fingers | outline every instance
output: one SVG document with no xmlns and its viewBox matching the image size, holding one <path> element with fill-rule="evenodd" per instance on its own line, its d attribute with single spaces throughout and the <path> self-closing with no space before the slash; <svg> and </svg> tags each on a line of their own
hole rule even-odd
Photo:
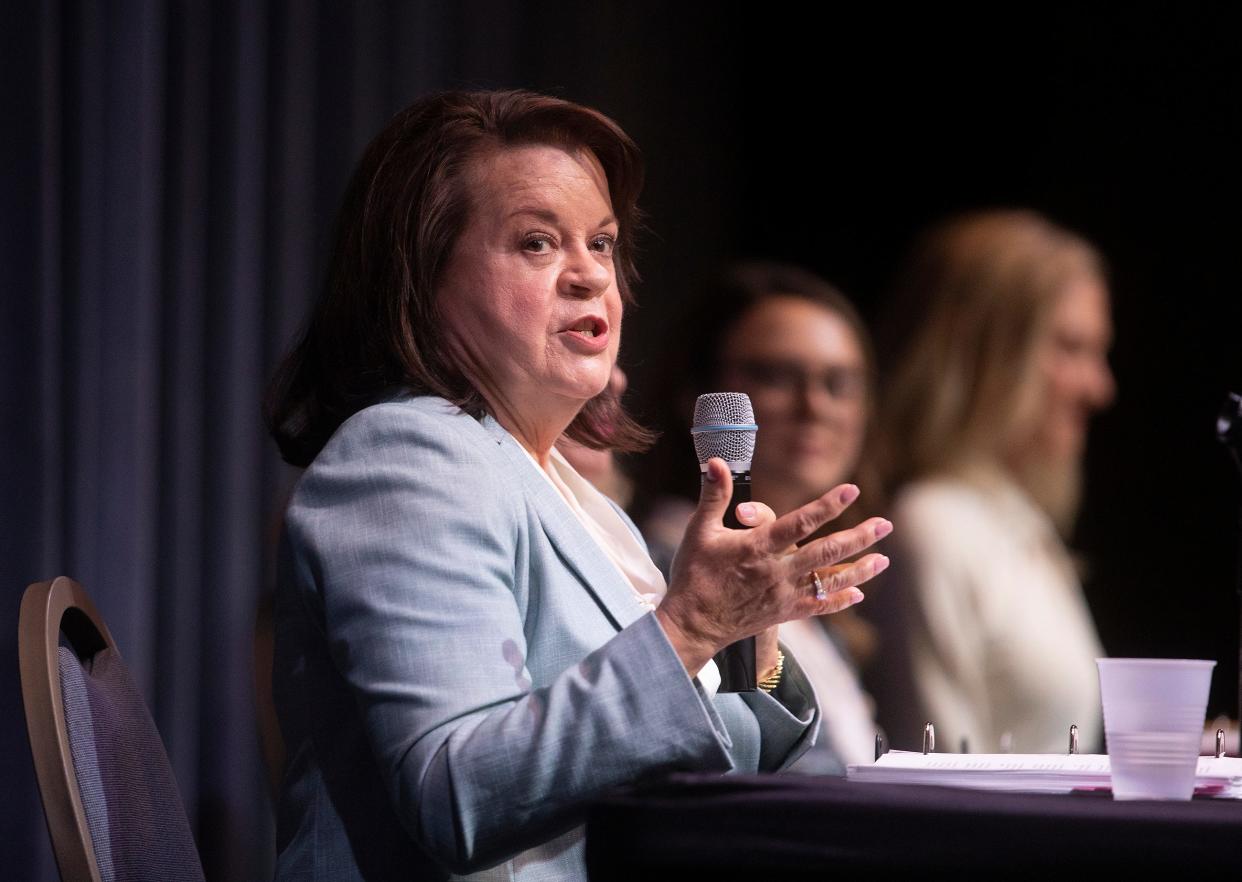
<svg viewBox="0 0 1242 882">
<path fill-rule="evenodd" d="M 820 582 L 826 595 L 831 595 L 862 584 L 878 575 L 888 568 L 889 560 L 885 555 L 874 553 L 865 556 L 857 561 L 819 568 L 814 571 L 820 575 Z M 809 570 L 802 574 L 800 584 L 807 585 L 806 596 L 814 598 L 813 580 Z"/>
<path fill-rule="evenodd" d="M 743 526 L 753 528 L 765 525 L 776 520 L 775 512 L 766 504 L 759 502 L 745 502 L 738 505 L 736 509 L 737 520 Z"/>
<path fill-rule="evenodd" d="M 688 532 L 701 528 L 703 524 L 721 524 L 732 496 L 732 475 L 722 459 L 714 457 L 708 460 L 701 487 L 699 504 L 688 528 Z"/>
<path fill-rule="evenodd" d="M 769 552 L 782 551 L 815 532 L 824 524 L 838 517 L 859 495 L 859 490 L 855 485 L 847 484 L 836 487 L 810 503 L 777 519 L 767 531 L 764 544 Z"/>
<path fill-rule="evenodd" d="M 852 529 L 840 531 L 797 548 L 797 541 L 817 532 L 824 523 L 840 515 L 860 494 L 856 485 L 840 485 L 814 501 L 779 519 L 763 502 L 748 502 L 735 506 L 737 523 L 750 529 L 742 531 L 724 529 L 723 522 L 735 487 L 725 461 L 714 457 L 705 464 L 699 502 L 674 565 L 668 593 L 657 614 L 675 620 L 665 630 L 675 636 L 679 628 L 704 646 L 714 649 L 744 635 L 761 633 L 777 622 L 837 612 L 863 600 L 858 586 L 884 570 L 889 560 L 882 554 L 869 554 L 857 561 L 845 562 L 891 532 L 893 526 L 884 518 L 873 518 Z M 817 600 L 809 573 L 817 570 L 824 589 L 822 598 Z M 673 616 L 680 609 L 686 616 Z"/>
<path fill-rule="evenodd" d="M 865 596 L 858 586 L 887 569 L 888 560 L 884 555 L 870 554 L 856 562 L 835 565 L 817 570 L 823 590 L 822 596 L 816 597 L 816 588 L 810 570 L 794 581 L 801 598 L 798 603 L 800 616 L 826 615 L 835 613 L 861 602 Z"/>
<path fill-rule="evenodd" d="M 808 616 L 829 615 L 839 612 L 862 601 L 865 597 L 864 593 L 856 587 L 852 587 L 830 594 L 825 601 L 816 601 Z"/>
<path fill-rule="evenodd" d="M 788 572 L 792 576 L 835 564 L 863 550 L 891 533 L 893 524 L 883 518 L 872 518 L 853 528 L 835 533 L 806 545 L 786 558 Z"/>
</svg>

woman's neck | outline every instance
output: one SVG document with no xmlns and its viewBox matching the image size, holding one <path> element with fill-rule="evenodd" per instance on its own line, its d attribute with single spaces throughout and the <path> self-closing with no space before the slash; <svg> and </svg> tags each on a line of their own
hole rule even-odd
<svg viewBox="0 0 1242 882">
<path fill-rule="evenodd" d="M 550 469 L 552 448 L 570 424 L 576 414 L 561 415 L 554 417 L 544 414 L 537 415 L 533 418 L 528 414 L 520 414 L 497 403 L 489 402 L 489 409 L 492 415 L 536 461 L 545 470 Z"/>
<path fill-rule="evenodd" d="M 494 377 L 486 370 L 477 370 L 469 359 L 463 357 L 462 374 L 484 400 L 487 412 L 546 470 L 550 467 L 550 456 L 553 446 L 576 417 L 585 402 L 537 392 L 524 388 L 508 388 L 494 381 Z"/>
</svg>

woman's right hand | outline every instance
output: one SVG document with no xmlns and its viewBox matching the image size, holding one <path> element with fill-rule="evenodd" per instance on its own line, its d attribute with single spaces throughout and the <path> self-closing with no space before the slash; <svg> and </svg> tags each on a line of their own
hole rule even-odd
<svg viewBox="0 0 1242 882">
<path fill-rule="evenodd" d="M 858 497 L 858 488 L 848 484 L 837 487 L 804 506 L 776 519 L 762 503 L 753 503 L 754 513 L 743 521 L 757 525 L 744 531 L 725 527 L 722 520 L 732 496 L 732 477 L 723 459 L 709 459 L 698 506 L 674 561 L 668 591 L 656 612 L 668 638 L 692 677 L 723 647 L 786 621 L 838 612 L 864 599 L 857 586 L 886 569 L 888 558 L 875 552 L 850 563 L 842 562 L 890 533 L 893 525 L 883 518 L 872 518 L 851 529 L 833 533 L 798 548 L 795 544 L 838 516 Z M 811 570 L 818 571 L 827 597 L 816 600 Z"/>
</svg>

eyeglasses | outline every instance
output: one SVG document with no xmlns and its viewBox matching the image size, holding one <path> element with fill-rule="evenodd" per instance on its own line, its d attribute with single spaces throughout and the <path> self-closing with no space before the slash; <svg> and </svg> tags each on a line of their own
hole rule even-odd
<svg viewBox="0 0 1242 882">
<path fill-rule="evenodd" d="M 789 395 L 807 393 L 813 388 L 822 391 L 834 399 L 842 401 L 859 401 L 865 397 L 867 388 L 866 371 L 858 366 L 834 365 L 814 370 L 796 362 L 776 359 L 740 359 L 724 363 L 725 372 L 736 371 L 738 377 L 753 387 L 756 391 Z"/>
</svg>

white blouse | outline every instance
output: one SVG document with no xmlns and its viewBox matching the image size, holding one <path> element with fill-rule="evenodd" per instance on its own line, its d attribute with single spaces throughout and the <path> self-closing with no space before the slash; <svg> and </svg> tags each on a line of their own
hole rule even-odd
<svg viewBox="0 0 1242 882">
<path fill-rule="evenodd" d="M 823 721 L 820 738 L 842 764 L 859 764 L 873 762 L 877 729 L 874 723 L 872 701 L 862 689 L 854 668 L 842 655 L 820 621 L 812 618 L 787 622 L 780 625 L 780 640 L 793 654 L 810 681 L 820 704 Z M 809 771 L 819 771 L 814 764 L 815 751 L 811 750 L 794 767 L 802 766 Z"/>
<path fill-rule="evenodd" d="M 937 478 L 914 483 L 897 496 L 892 512 L 895 544 L 891 577 L 875 591 L 875 610 L 892 600 L 894 614 L 879 617 L 887 675 L 874 686 L 882 717 L 895 746 L 916 745 L 924 719 L 933 721 L 942 750 L 957 751 L 964 737 L 971 752 L 1059 753 L 1067 750 L 1069 726 L 1077 723 L 1084 750 L 1101 743 L 1101 714 L 1095 658 L 1104 655 L 1069 554 L 1049 519 L 1010 478 L 998 471 L 979 471 L 962 478 Z"/>
</svg>

